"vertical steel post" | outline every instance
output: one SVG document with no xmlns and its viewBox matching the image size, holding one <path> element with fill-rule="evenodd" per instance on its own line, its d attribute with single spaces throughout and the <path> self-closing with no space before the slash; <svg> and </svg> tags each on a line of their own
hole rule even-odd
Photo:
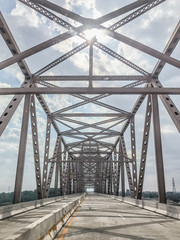
<svg viewBox="0 0 180 240">
<path fill-rule="evenodd" d="M 30 111 L 31 119 L 31 124 L 32 136 L 32 140 L 34 156 L 35 173 L 36 181 L 37 193 L 38 199 L 41 199 L 42 197 L 42 193 L 41 176 L 41 169 L 40 160 L 39 147 L 38 132 L 37 121 L 36 110 L 35 99 L 34 95 L 31 95 Z"/>
<path fill-rule="evenodd" d="M 121 140 L 122 148 L 123 160 L 125 160 L 125 163 L 127 175 L 129 186 L 131 197 L 134 197 L 134 186 L 132 181 L 131 172 L 130 168 L 129 163 L 126 157 L 127 157 L 126 144 L 125 146 L 124 136 L 122 135 L 120 136 Z M 124 162 L 122 166 L 123 166 L 124 169 Z"/>
<path fill-rule="evenodd" d="M 31 95 L 27 94 L 29 95 L 25 95 L 24 107 L 23 114 L 21 130 L 20 142 L 19 147 L 18 160 L 17 165 L 16 176 L 14 192 L 14 196 L 13 203 L 19 203 L 21 200 L 21 194 L 23 179 L 24 168 L 25 158 L 26 149 L 27 137 L 28 129 L 29 117 L 30 105 L 30 101 Z"/>
<path fill-rule="evenodd" d="M 108 157 L 108 169 L 107 173 L 108 179 L 108 190 L 107 188 L 108 194 L 111 194 L 110 186 L 111 184 L 111 172 L 110 174 L 111 166 L 111 162 L 110 164 L 111 160 L 111 157 Z"/>
<path fill-rule="evenodd" d="M 118 166 L 117 173 L 117 197 L 119 194 L 119 190 L 120 176 L 120 169 L 121 165 L 120 167 L 121 161 L 120 162 L 121 158 L 120 153 L 121 147 L 120 146 L 120 142 L 119 142 L 118 157 L 117 156 L 118 161 L 117 166 Z"/>
<path fill-rule="evenodd" d="M 56 160 L 55 175 L 54 191 L 54 196 L 57 197 L 58 195 L 58 190 L 59 176 L 59 164 L 60 166 L 59 162 L 58 157 L 57 155 Z"/>
<path fill-rule="evenodd" d="M 77 193 L 77 163 L 78 162 L 74 161 L 74 173 L 75 171 L 74 180 L 74 193 Z"/>
<path fill-rule="evenodd" d="M 113 174 L 112 173 L 113 177 L 113 181 L 112 179 L 113 183 L 113 191 L 114 195 L 117 195 L 117 160 L 116 147 L 114 150 L 114 155 L 113 153 L 114 159 L 113 157 L 114 162 L 112 162 L 112 172 Z"/>
<path fill-rule="evenodd" d="M 93 85 L 92 82 L 93 66 L 93 47 L 92 42 L 89 47 L 89 88 L 92 88 Z"/>
<path fill-rule="evenodd" d="M 123 154 L 122 145 L 122 141 L 120 137 L 119 144 L 119 151 L 120 155 L 119 153 L 120 160 L 120 164 L 121 178 L 121 193 L 122 197 L 125 197 L 125 182 L 124 167 L 124 163 Z"/>
<path fill-rule="evenodd" d="M 64 148 L 63 164 L 63 192 L 62 190 L 64 196 L 65 194 L 66 196 L 66 170 L 67 166 L 66 159 L 66 149 Z"/>
<path fill-rule="evenodd" d="M 76 178 L 75 165 L 74 159 L 72 156 L 72 172 L 73 176 L 72 181 L 72 193 L 75 194 L 75 182 Z"/>
<path fill-rule="evenodd" d="M 105 195 L 106 191 L 106 162 L 103 162 L 102 165 L 102 193 L 104 193 Z"/>
<path fill-rule="evenodd" d="M 64 195 L 62 194 L 63 182 L 63 165 L 62 158 L 63 160 L 62 151 L 62 140 L 60 146 L 60 152 L 61 150 L 60 155 L 60 164 L 59 168 L 60 176 L 60 195 Z"/>
<path fill-rule="evenodd" d="M 60 176 L 60 170 L 61 154 L 61 136 L 58 144 L 58 150 L 56 159 L 56 163 L 55 176 L 55 189 L 54 193 L 55 197 L 58 196 L 58 188 Z"/>
<path fill-rule="evenodd" d="M 139 173 L 138 187 L 137 192 L 137 198 L 140 199 L 142 198 L 142 193 L 143 189 L 144 179 L 146 164 L 147 153 L 149 140 L 150 130 L 151 122 L 151 118 L 152 106 L 151 97 L 149 94 L 148 96 L 146 110 L 145 120 L 144 125 L 144 129 L 142 145 L 141 157 Z"/>
<path fill-rule="evenodd" d="M 54 149 L 53 158 L 50 166 L 49 173 L 46 185 L 45 194 L 45 198 L 48 198 L 49 193 L 52 179 L 54 168 L 56 155 L 57 155 L 58 148 L 58 144 L 60 140 L 60 136 L 58 135 L 57 137 L 56 144 Z"/>
<path fill-rule="evenodd" d="M 49 153 L 50 141 L 51 125 L 51 121 L 48 117 L 47 119 L 46 134 L 45 142 L 44 159 L 43 169 L 42 178 L 42 190 L 43 198 L 45 197 L 46 189 L 47 180 L 48 170 L 48 165 Z"/>
<path fill-rule="evenodd" d="M 132 127 L 130 127 L 131 139 L 131 145 L 132 159 L 133 163 L 132 161 L 133 178 L 134 192 L 134 196 L 137 196 L 137 171 L 136 156 L 136 145 L 135 130 L 135 122 L 133 117 L 131 120 L 130 126 Z"/>
<path fill-rule="evenodd" d="M 108 194 L 108 158 L 106 158 L 106 160 L 105 164 L 106 162 L 105 167 L 105 192 L 103 193 Z"/>
<path fill-rule="evenodd" d="M 112 194 L 112 154 L 110 158 L 110 163 L 109 168 L 110 166 L 109 171 L 110 177 L 109 178 L 110 182 L 109 193 Z"/>
<path fill-rule="evenodd" d="M 69 195 L 70 191 L 70 186 L 71 188 L 70 183 L 70 158 L 68 153 L 68 158 L 67 159 L 68 163 L 67 161 L 66 175 L 66 183 L 67 195 Z"/>
<path fill-rule="evenodd" d="M 151 96 L 152 100 L 153 121 L 154 131 L 154 138 L 155 150 L 156 160 L 157 176 L 158 186 L 159 198 L 159 202 L 162 203 L 166 203 L 166 194 L 165 185 L 164 172 L 163 159 L 162 148 L 161 137 L 160 124 L 159 111 L 158 102 L 158 98 L 155 94 Z"/>
</svg>

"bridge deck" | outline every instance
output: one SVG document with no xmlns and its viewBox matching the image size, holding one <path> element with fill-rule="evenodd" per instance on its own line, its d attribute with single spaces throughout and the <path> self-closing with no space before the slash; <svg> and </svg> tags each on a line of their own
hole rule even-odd
<svg viewBox="0 0 180 240">
<path fill-rule="evenodd" d="M 82 204 L 79 208 L 75 214 L 75 217 L 71 219 L 62 230 L 58 237 L 55 239 L 64 240 L 74 240 L 76 239 L 81 240 L 96 239 L 100 240 L 101 239 L 105 240 L 114 239 L 138 239 L 136 240 L 147 239 L 149 240 L 154 239 L 159 240 L 172 239 L 174 240 L 179 239 L 180 233 L 180 221 L 161 215 L 127 204 L 105 197 L 93 195 L 89 195 Z M 67 233 L 64 235 L 65 231 Z"/>
</svg>

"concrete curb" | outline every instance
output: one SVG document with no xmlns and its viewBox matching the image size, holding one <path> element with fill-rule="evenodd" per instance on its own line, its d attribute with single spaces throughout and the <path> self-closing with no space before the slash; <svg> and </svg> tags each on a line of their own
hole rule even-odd
<svg viewBox="0 0 180 240">
<path fill-rule="evenodd" d="M 6 240 L 39 240 L 52 240 L 60 230 L 67 221 L 69 218 L 80 204 L 83 199 L 84 201 L 85 195 L 82 195 L 75 200 L 67 204 L 60 209 L 54 211 L 31 224 L 30 224 L 24 228 L 19 231 L 15 233 L 11 236 L 5 239 Z"/>
<path fill-rule="evenodd" d="M 79 194 L 75 194 L 71 195 L 68 195 L 56 197 L 44 199 L 27 202 L 23 202 L 21 203 L 4 206 L 0 207 L 0 220 L 13 216 L 18 214 L 23 213 L 27 211 L 33 210 L 33 209 L 41 207 L 54 202 L 59 201 L 62 199 L 65 199 L 72 196 L 79 196 Z"/>
</svg>

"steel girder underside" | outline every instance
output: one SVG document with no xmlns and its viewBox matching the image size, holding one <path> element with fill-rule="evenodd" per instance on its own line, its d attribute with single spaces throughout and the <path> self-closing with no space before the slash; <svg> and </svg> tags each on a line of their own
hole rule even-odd
<svg viewBox="0 0 180 240">
<path fill-rule="evenodd" d="M 137 1 L 96 19 L 91 19 L 83 17 L 45 0 L 18 0 L 68 31 L 22 52 L 19 48 L 4 18 L 0 14 L 0 28 L 1 34 L 13 56 L 0 63 L 0 70 L 17 63 L 25 78 L 20 88 L 0 88 L 0 95 L 15 95 L 12 99 L 0 118 L 0 135 L 4 131 L 23 98 L 24 98 L 24 106 L 15 184 L 14 197 L 14 203 L 20 202 L 21 196 L 29 118 L 31 123 L 37 191 L 39 199 L 48 197 L 53 176 L 55 173 L 55 196 L 57 196 L 59 187 L 62 194 L 67 194 L 83 192 L 88 188 L 94 188 L 95 192 L 119 195 L 120 189 L 122 196 L 125 196 L 125 172 L 126 174 L 131 196 L 141 200 L 143 187 L 150 130 L 151 116 L 154 124 L 154 132 L 155 152 L 159 197 L 159 202 L 166 203 L 164 173 L 158 102 L 158 95 L 179 132 L 180 130 L 180 115 L 179 111 L 168 94 L 180 94 L 180 88 L 164 88 L 158 78 L 166 63 L 178 68 L 180 67 L 180 61 L 170 56 L 178 43 L 180 35 L 180 24 L 178 23 L 163 52 L 158 51 L 119 33 L 116 30 L 132 21 L 165 1 L 161 0 L 152 1 L 142 0 Z M 93 28 L 100 29 L 114 40 L 121 42 L 158 59 L 153 71 L 150 73 L 101 43 L 94 37 L 88 40 L 84 31 Z M 66 41 L 76 35 L 84 41 L 82 43 L 36 72 L 32 74 L 24 59 L 61 42 L 66 45 Z M 75 55 L 85 48 L 89 48 L 89 75 L 81 75 L 67 75 L 61 76 L 41 75 L 49 70 Z M 93 75 L 94 49 L 98 49 L 136 71 L 138 75 Z M 146 98 L 147 103 L 143 136 L 142 151 L 140 161 L 139 174 L 137 174 L 136 148 L 135 117 L 138 110 Z M 36 108 L 36 100 L 38 100 L 47 116 L 47 123 L 45 141 L 44 160 L 43 169 L 41 170 L 38 136 L 38 130 Z M 76 99 L 81 99 L 70 106 L 51 112 L 47 102 L 42 94 L 69 94 Z M 132 94 L 139 95 L 131 111 L 127 111 L 101 101 L 115 94 L 117 95 Z M 79 107 L 84 106 L 90 103 L 103 109 L 99 112 L 74 111 Z M 49 153 L 51 133 L 51 127 L 56 131 L 57 135 L 53 156 L 49 158 Z M 114 81 L 123 83 L 121 87 L 94 87 L 96 81 L 104 83 Z M 61 87 L 57 84 L 62 81 L 71 82 L 76 86 L 76 82 L 87 82 L 87 87 Z M 131 158 L 127 152 L 124 135 L 129 126 L 130 130 Z M 121 19 L 105 28 L 105 23 L 118 17 Z M 74 27 L 69 21 L 64 20 L 63 16 L 78 23 L 78 27 Z M 60 124 L 66 127 L 64 131 L 59 128 Z M 65 141 L 69 137 L 71 141 Z"/>
</svg>

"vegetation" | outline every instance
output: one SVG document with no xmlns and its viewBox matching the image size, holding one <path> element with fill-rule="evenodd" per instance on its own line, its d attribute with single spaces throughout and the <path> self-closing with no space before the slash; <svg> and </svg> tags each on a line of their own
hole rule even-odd
<svg viewBox="0 0 180 240">
<path fill-rule="evenodd" d="M 37 191 L 35 190 L 33 191 L 23 191 L 21 195 L 21 201 L 24 202 L 30 201 L 37 200 Z M 13 203 L 13 192 L 9 193 L 8 193 L 2 192 L 4 193 L 0 193 L 0 206 L 8 205 Z M 173 192 L 167 192 L 167 199 L 171 201 L 173 203 L 179 203 L 180 201 L 180 192 L 175 193 Z M 143 199 L 154 199 L 158 200 L 158 192 L 146 191 L 145 193 L 144 191 L 142 195 Z M 49 193 L 49 197 L 54 197 L 54 188 L 51 188 Z M 126 190 L 126 196 L 130 195 L 130 194 L 129 190 Z M 58 189 L 58 195 L 60 195 L 60 189 Z M 120 194 L 121 196 L 121 193 Z"/>
<path fill-rule="evenodd" d="M 180 203 L 180 192 L 167 192 L 167 199 L 171 200 L 171 201 L 176 203 Z"/>
<path fill-rule="evenodd" d="M 173 203 L 179 203 L 180 201 L 180 192 L 167 192 L 166 194 L 167 200 L 171 201 Z M 146 191 L 145 193 L 144 191 L 142 195 L 143 199 L 154 199 L 158 200 L 158 192 L 154 192 Z"/>
<path fill-rule="evenodd" d="M 21 194 L 21 201 L 24 202 L 37 200 L 37 190 L 33 190 L 35 191 L 23 191 Z M 4 193 L 0 193 L 0 206 L 3 206 L 8 205 L 13 203 L 13 192 L 9 193 L 2 192 Z M 54 190 L 55 189 L 51 188 L 49 193 L 49 197 L 54 197 Z M 58 195 L 60 195 L 60 189 L 58 189 Z"/>
<path fill-rule="evenodd" d="M 158 199 L 158 192 L 155 192 L 147 191 L 142 193 L 142 198 L 149 198 L 154 199 Z"/>
</svg>

